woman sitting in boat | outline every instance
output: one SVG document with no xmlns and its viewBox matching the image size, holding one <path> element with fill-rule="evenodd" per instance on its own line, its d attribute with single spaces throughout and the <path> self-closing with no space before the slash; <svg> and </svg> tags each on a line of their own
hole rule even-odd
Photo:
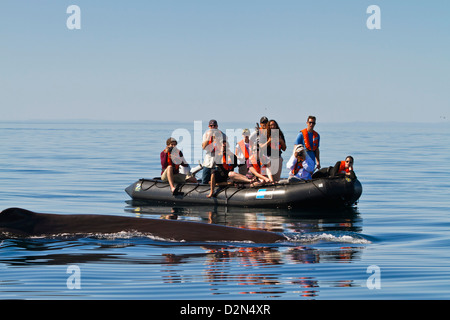
<svg viewBox="0 0 450 320">
<path fill-rule="evenodd" d="M 237 157 L 229 150 L 228 145 L 224 138 L 221 149 L 218 156 L 221 161 L 218 161 L 221 163 L 216 163 L 216 167 L 212 171 L 210 183 L 211 189 L 210 193 L 207 196 L 208 198 L 213 197 L 216 184 L 220 186 L 227 185 L 229 178 L 232 182 L 251 183 L 252 181 L 245 176 L 241 174 L 237 173 L 233 171 L 238 164 Z"/>
<path fill-rule="evenodd" d="M 262 165 L 260 160 L 258 156 L 257 157 L 258 152 L 254 152 L 247 161 L 248 172 L 246 177 L 252 180 L 254 186 L 260 185 L 266 183 L 274 183 L 273 177 L 270 171 L 266 170 L 265 165 Z"/>
<path fill-rule="evenodd" d="M 188 165 L 181 151 L 176 148 L 177 142 L 175 138 L 169 138 L 166 142 L 166 148 L 162 151 L 160 155 L 162 170 L 161 181 L 168 181 L 172 193 L 174 193 L 176 189 L 175 184 L 178 184 L 188 182 L 197 182 L 196 178 L 188 176 L 179 172 L 180 165 L 186 167 Z"/>
<path fill-rule="evenodd" d="M 354 179 L 356 179 L 356 175 L 354 172 L 353 168 L 354 158 L 351 156 L 347 156 L 344 161 L 340 161 L 336 162 L 335 166 L 332 168 L 330 172 L 330 176 L 344 176 L 348 177 L 353 180 Z"/>
<path fill-rule="evenodd" d="M 304 149 L 303 145 L 295 145 L 293 153 L 287 164 L 287 169 L 289 169 L 289 176 L 288 181 L 310 180 L 312 178 L 312 174 L 314 170 L 314 163 L 312 159 L 306 155 L 305 149 Z"/>
</svg>

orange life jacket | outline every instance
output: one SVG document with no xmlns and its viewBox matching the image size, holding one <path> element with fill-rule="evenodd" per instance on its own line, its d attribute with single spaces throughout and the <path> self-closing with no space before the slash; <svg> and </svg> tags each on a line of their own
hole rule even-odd
<svg viewBox="0 0 450 320">
<path fill-rule="evenodd" d="M 227 164 L 227 161 L 226 152 L 223 152 L 222 163 L 223 168 L 228 171 L 233 171 L 234 168 L 232 164 Z"/>
<path fill-rule="evenodd" d="M 239 147 L 240 147 L 243 154 L 244 154 L 245 160 L 249 159 L 249 152 L 246 146 L 245 147 L 245 143 L 244 140 L 242 140 L 238 142 Z"/>
<path fill-rule="evenodd" d="M 249 160 L 252 165 L 256 170 L 260 175 L 261 173 L 261 169 L 260 162 L 256 159 L 255 155 L 252 155 Z"/>
<path fill-rule="evenodd" d="M 313 151 L 317 150 L 319 142 L 319 136 L 317 132 L 313 130 L 313 138 L 312 145 L 309 139 L 309 135 L 307 130 L 306 128 L 302 130 L 301 130 L 304 139 L 305 147 L 308 151 Z"/>
<path fill-rule="evenodd" d="M 297 161 L 292 171 L 292 174 L 295 175 L 303 168 L 302 162 Z"/>
<path fill-rule="evenodd" d="M 346 168 L 345 165 L 345 161 L 342 161 L 340 162 L 339 173 L 346 173 L 350 172 L 349 168 Z"/>
<path fill-rule="evenodd" d="M 213 145 L 210 147 L 211 149 L 210 151 L 212 155 L 216 150 L 217 148 L 217 144 L 214 140 L 214 138 L 212 135 L 209 139 L 209 140 L 205 148 L 208 146 Z"/>
</svg>

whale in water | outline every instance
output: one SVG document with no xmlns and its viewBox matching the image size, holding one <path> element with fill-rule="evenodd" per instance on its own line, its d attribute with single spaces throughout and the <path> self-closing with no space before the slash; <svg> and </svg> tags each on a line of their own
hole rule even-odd
<svg viewBox="0 0 450 320">
<path fill-rule="evenodd" d="M 79 214 L 59 214 L 37 213 L 19 208 L 10 208 L 0 212 L 0 237 L 29 237 L 36 236 L 40 237 L 60 235 L 74 235 L 107 234 L 122 232 L 137 232 L 170 241 L 203 242 L 217 242 L 228 241 L 262 243 L 273 243 L 287 239 L 279 233 L 258 230 L 254 230 L 196 222 L 173 220 L 127 217 L 111 215 Z"/>
</svg>

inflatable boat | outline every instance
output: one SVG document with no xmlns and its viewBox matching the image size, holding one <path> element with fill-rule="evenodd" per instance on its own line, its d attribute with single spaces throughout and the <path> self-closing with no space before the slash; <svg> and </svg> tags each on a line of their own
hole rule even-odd
<svg viewBox="0 0 450 320">
<path fill-rule="evenodd" d="M 133 200 L 144 200 L 155 203 L 164 204 L 203 205 L 215 205 L 249 207 L 291 208 L 352 206 L 356 205 L 362 193 L 362 186 L 359 180 L 342 177 L 326 177 L 306 181 L 290 182 L 286 180 L 276 184 L 256 187 L 230 185 L 223 187 L 216 187 L 214 196 L 210 198 L 206 197 L 210 191 L 210 186 L 206 184 L 190 183 L 178 184 L 175 193 L 171 192 L 169 184 L 158 179 L 141 179 L 124 189 Z"/>
</svg>

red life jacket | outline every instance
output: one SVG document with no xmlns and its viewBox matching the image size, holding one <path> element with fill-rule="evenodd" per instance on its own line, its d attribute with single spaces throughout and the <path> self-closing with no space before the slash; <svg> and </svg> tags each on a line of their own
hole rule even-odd
<svg viewBox="0 0 450 320">
<path fill-rule="evenodd" d="M 339 173 L 345 173 L 343 174 L 350 172 L 349 168 L 346 168 L 345 165 L 345 161 L 342 161 L 340 162 Z"/>
<path fill-rule="evenodd" d="M 306 128 L 300 131 L 302 132 L 304 138 L 305 148 L 309 151 L 313 151 L 317 150 L 319 142 L 319 136 L 317 132 L 313 130 L 313 140 L 311 145 L 311 142 L 309 140 L 309 135 L 307 130 Z"/>
</svg>

